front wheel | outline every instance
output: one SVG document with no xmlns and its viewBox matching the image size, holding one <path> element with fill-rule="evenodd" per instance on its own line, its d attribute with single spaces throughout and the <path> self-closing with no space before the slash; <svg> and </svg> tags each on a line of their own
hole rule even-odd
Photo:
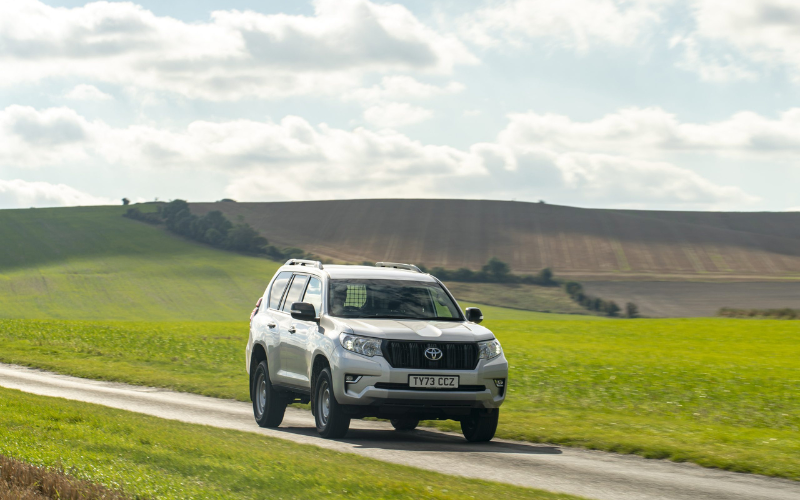
<svg viewBox="0 0 800 500">
<path fill-rule="evenodd" d="M 278 427 L 283 420 L 285 411 L 287 404 L 286 400 L 275 391 L 271 383 L 269 376 L 268 366 L 266 361 L 262 361 L 256 369 L 254 377 L 253 404 L 254 416 L 256 421 L 260 427 Z"/>
<path fill-rule="evenodd" d="M 395 429 L 399 431 L 410 431 L 415 429 L 419 423 L 419 419 L 400 418 L 402 419 L 391 419 L 390 422 Z"/>
<path fill-rule="evenodd" d="M 470 442 L 488 442 L 494 437 L 498 423 L 499 415 L 499 409 L 491 409 L 484 412 L 477 412 L 461 421 L 461 427 L 464 437 Z"/>
<path fill-rule="evenodd" d="M 344 414 L 343 408 L 336 400 L 332 385 L 332 376 L 329 368 L 324 368 L 317 377 L 314 394 L 315 416 L 316 425 L 318 432 L 323 438 L 332 439 L 343 438 L 348 431 L 350 423 L 350 418 Z"/>
</svg>

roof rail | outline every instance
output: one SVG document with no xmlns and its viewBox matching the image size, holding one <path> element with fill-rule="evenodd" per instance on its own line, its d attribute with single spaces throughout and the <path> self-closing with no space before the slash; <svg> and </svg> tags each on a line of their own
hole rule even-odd
<svg viewBox="0 0 800 500">
<path fill-rule="evenodd" d="M 315 267 L 319 269 L 323 269 L 323 265 L 321 261 L 308 260 L 304 259 L 289 259 L 284 265 L 288 266 L 292 265 L 303 266 L 310 266 Z"/>
<path fill-rule="evenodd" d="M 378 267 L 401 269 L 412 271 L 419 273 L 423 273 L 417 266 L 410 264 L 399 263 L 385 262 L 376 262 L 375 266 Z"/>
</svg>

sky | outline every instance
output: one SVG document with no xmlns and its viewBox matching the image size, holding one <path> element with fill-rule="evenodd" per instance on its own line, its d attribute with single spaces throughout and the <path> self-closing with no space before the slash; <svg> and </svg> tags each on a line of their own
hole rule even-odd
<svg viewBox="0 0 800 500">
<path fill-rule="evenodd" d="M 781 211 L 800 209 L 800 2 L 793 0 L 408 0 L 221 1 L 195 0 L 112 2 L 0 0 L 0 208 L 119 204 L 123 196 L 134 202 L 177 199 L 193 201 L 289 201 L 366 198 L 455 198 L 533 201 L 584 207 L 668 210 Z"/>
</svg>

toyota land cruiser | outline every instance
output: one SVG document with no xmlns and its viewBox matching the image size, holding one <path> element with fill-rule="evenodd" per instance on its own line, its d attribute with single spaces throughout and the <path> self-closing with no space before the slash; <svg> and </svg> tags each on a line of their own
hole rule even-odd
<svg viewBox="0 0 800 500">
<path fill-rule="evenodd" d="M 277 427 L 282 422 L 286 406 L 292 402 L 310 403 L 319 434 L 327 438 L 342 438 L 347 432 L 352 418 L 374 417 L 387 418 L 397 430 L 413 430 L 421 420 L 451 419 L 459 421 L 465 439 L 474 442 L 491 440 L 495 434 L 500 408 L 506 395 L 508 365 L 499 342 L 489 330 L 479 325 L 483 318 L 479 308 L 467 308 L 463 314 L 453 296 L 438 279 L 412 265 L 380 262 L 374 266 L 323 265 L 317 261 L 290 259 L 277 272 L 251 314 L 250 333 L 246 349 L 246 364 L 255 419 L 261 427 Z"/>
</svg>

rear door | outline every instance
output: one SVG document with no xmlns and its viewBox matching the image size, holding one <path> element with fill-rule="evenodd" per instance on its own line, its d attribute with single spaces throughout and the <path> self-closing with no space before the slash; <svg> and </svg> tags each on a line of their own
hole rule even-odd
<svg viewBox="0 0 800 500">
<path fill-rule="evenodd" d="M 296 360 L 300 346 L 300 340 L 296 338 L 297 326 L 297 321 L 291 318 L 290 311 L 292 303 L 301 302 L 310 275 L 302 274 L 295 274 L 283 301 L 281 308 L 279 328 L 280 328 L 280 364 L 281 368 L 280 375 L 282 380 L 289 385 L 305 387 L 307 382 L 307 377 L 299 372 Z"/>
</svg>

